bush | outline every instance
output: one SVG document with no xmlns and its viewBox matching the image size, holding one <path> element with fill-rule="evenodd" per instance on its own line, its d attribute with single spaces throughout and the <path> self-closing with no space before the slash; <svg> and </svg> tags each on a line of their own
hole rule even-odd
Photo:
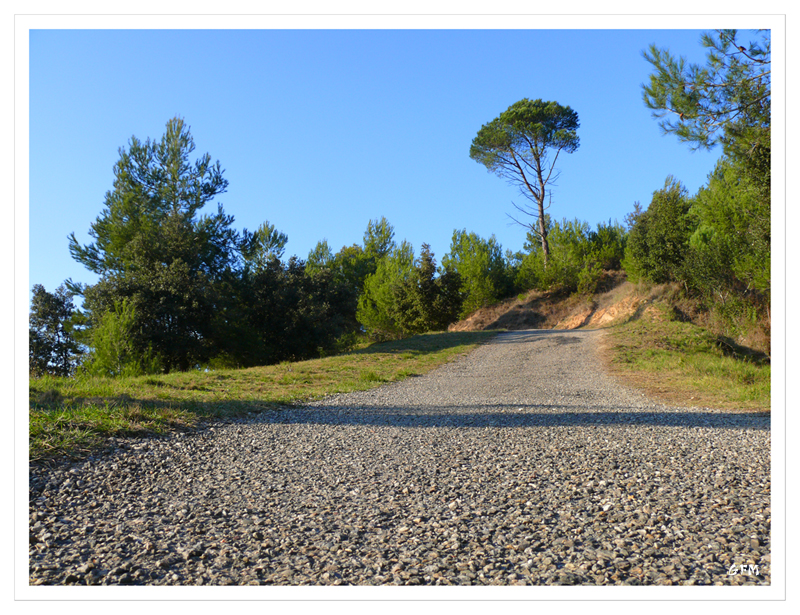
<svg viewBox="0 0 800 615">
<path fill-rule="evenodd" d="M 150 348 L 144 352 L 137 350 L 132 342 L 132 331 L 136 324 L 136 312 L 133 304 L 129 299 L 115 304 L 114 309 L 103 313 L 98 324 L 91 330 L 91 341 L 92 351 L 82 366 L 87 373 L 99 376 L 136 376 L 145 374 L 160 373 L 162 369 L 162 362 L 156 353 Z"/>
<path fill-rule="evenodd" d="M 718 164 L 706 187 L 700 190 L 694 201 L 692 212 L 698 221 L 698 227 L 690 239 L 690 245 L 694 253 L 691 267 L 687 272 L 689 280 L 702 292 L 720 295 L 732 292 L 743 294 L 754 293 L 768 298 L 770 290 L 770 203 L 764 196 L 758 185 L 751 181 L 741 168 L 726 160 L 722 160 Z"/>
<path fill-rule="evenodd" d="M 327 268 L 307 272 L 303 261 L 292 257 L 286 265 L 275 258 L 257 273 L 244 277 L 237 285 L 239 295 L 233 303 L 235 311 L 227 315 L 227 320 L 232 323 L 228 348 L 220 347 L 215 354 L 228 353 L 244 366 L 271 364 L 286 360 L 303 360 L 334 352 L 358 326 L 353 317 L 355 302 L 354 288 L 338 281 L 334 272 Z"/>
<path fill-rule="evenodd" d="M 416 261 L 411 277 L 393 289 L 397 306 L 396 319 L 403 335 L 414 335 L 430 331 L 444 330 L 457 319 L 461 309 L 461 297 L 460 293 L 461 279 L 457 272 L 445 269 L 436 277 L 437 268 L 435 260 L 428 244 L 423 244 L 420 257 Z"/>
<path fill-rule="evenodd" d="M 623 228 L 617 224 L 599 224 L 596 231 L 591 231 L 588 223 L 575 219 L 571 221 L 564 219 L 551 225 L 548 236 L 550 247 L 550 259 L 546 268 L 541 247 L 531 240 L 528 245 L 530 252 L 522 259 L 515 281 L 516 290 L 527 290 L 533 288 L 541 290 L 558 289 L 590 295 L 596 291 L 603 270 L 619 269 L 625 248 L 626 234 Z"/>
<path fill-rule="evenodd" d="M 686 189 L 671 176 L 666 179 L 664 188 L 654 193 L 653 198 L 647 210 L 639 216 L 628 235 L 623 266 L 632 282 L 642 278 L 657 284 L 673 281 L 683 281 L 684 262 L 689 248 L 689 238 L 697 227 L 696 219 L 690 212 L 692 201 L 688 198 Z"/>
<path fill-rule="evenodd" d="M 600 264 L 597 262 L 582 269 L 578 274 L 577 287 L 577 292 L 582 295 L 593 295 L 596 291 L 602 277 L 603 270 Z"/>
<path fill-rule="evenodd" d="M 359 299 L 358 318 L 370 337 L 377 340 L 394 339 L 426 332 L 446 329 L 448 325 L 457 319 L 461 306 L 461 281 L 458 273 L 445 269 L 436 276 L 437 271 L 436 262 L 428 244 L 423 244 L 420 257 L 414 261 L 412 249 L 404 242 L 401 250 L 395 252 L 381 261 L 375 274 L 366 279 L 364 295 Z"/>
<path fill-rule="evenodd" d="M 403 335 L 402 328 L 398 321 L 398 312 L 403 309 L 398 304 L 397 289 L 411 277 L 414 263 L 413 249 L 406 241 L 388 255 L 381 259 L 374 274 L 368 276 L 364 283 L 364 290 L 358 300 L 357 319 L 371 338 L 378 340 L 397 339 Z"/>
<path fill-rule="evenodd" d="M 473 232 L 468 233 L 464 230 L 454 230 L 450 252 L 445 255 L 442 262 L 445 270 L 458 274 L 460 282 L 461 306 L 460 317 L 465 317 L 475 310 L 498 301 L 507 295 L 511 287 L 501 246 L 493 235 L 487 240 L 480 237 Z"/>
</svg>

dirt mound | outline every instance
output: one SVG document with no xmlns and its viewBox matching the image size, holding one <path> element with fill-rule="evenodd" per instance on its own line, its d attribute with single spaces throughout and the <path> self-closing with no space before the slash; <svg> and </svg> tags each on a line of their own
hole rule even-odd
<svg viewBox="0 0 800 615">
<path fill-rule="evenodd" d="M 590 298 L 573 296 L 567 293 L 555 291 L 530 291 L 525 295 L 478 309 L 465 319 L 449 326 L 449 331 L 470 331 L 500 329 L 512 330 L 533 329 L 575 329 L 583 327 L 592 328 L 607 326 L 613 323 L 628 319 L 641 309 L 645 309 L 646 298 L 637 294 L 634 286 L 625 280 L 624 272 L 606 272 L 601 285 L 602 292 Z"/>
</svg>

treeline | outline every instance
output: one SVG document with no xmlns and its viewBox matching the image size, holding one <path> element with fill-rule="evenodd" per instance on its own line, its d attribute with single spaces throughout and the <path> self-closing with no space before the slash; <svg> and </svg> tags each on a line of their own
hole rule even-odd
<svg viewBox="0 0 800 615">
<path fill-rule="evenodd" d="M 396 242 L 392 225 L 384 218 L 370 221 L 361 242 L 333 252 L 325 239 L 319 242 L 305 260 L 283 257 L 288 237 L 266 221 L 254 232 L 233 230 L 233 219 L 218 205 L 215 214 L 200 213 L 227 189 L 227 180 L 208 154 L 190 162 L 195 143 L 181 118 L 170 119 L 161 141 L 131 139 L 116 165 L 113 189 L 105 195 L 105 207 L 91 227 L 92 244 L 82 245 L 70 235 L 70 255 L 100 277 L 91 287 L 69 281 L 52 293 L 34 285 L 30 317 L 30 373 L 128 375 L 212 367 L 243 367 L 310 358 L 347 351 L 362 337 L 385 340 L 441 329 L 479 308 L 533 289 L 557 289 L 589 295 L 597 291 L 604 271 L 624 269 L 631 280 L 678 284 L 687 296 L 736 331 L 747 321 L 770 333 L 770 156 L 769 33 L 746 48 L 736 42 L 736 31 L 720 31 L 703 39 L 710 50 L 707 69 L 686 65 L 654 47 L 645 56 L 656 68 L 645 91 L 645 103 L 658 112 L 679 114 L 679 122 L 662 121 L 664 131 L 706 148 L 720 142 L 724 154 L 705 186 L 692 197 L 677 179 L 670 176 L 645 209 L 636 203 L 624 226 L 610 220 L 593 228 L 580 219 L 555 221 L 542 212 L 531 225 L 522 251 L 505 251 L 493 235 L 486 239 L 465 230 L 454 230 L 449 250 L 438 263 L 426 243 L 417 256 L 408 241 Z M 496 148 L 516 146 L 510 138 L 489 144 Z M 83 296 L 82 309 L 74 309 L 73 296 Z"/>
<path fill-rule="evenodd" d="M 494 236 L 485 239 L 464 230 L 455 230 L 450 248 L 439 266 L 428 244 L 423 244 L 417 256 L 408 241 L 396 242 L 392 225 L 384 218 L 369 222 L 361 244 L 346 246 L 334 253 L 323 239 L 305 259 L 282 259 L 288 237 L 266 221 L 254 232 L 233 230 L 233 219 L 219 205 L 214 213 L 202 215 L 201 210 L 228 188 L 218 162 L 213 165 L 207 154 L 192 163 L 193 140 L 184 121 L 174 118 L 160 141 L 131 139 L 128 149 L 121 149 L 113 189 L 106 194 L 105 207 L 89 230 L 94 242 L 82 246 L 72 233 L 69 239 L 71 255 L 101 278 L 95 285 L 68 283 L 51 293 L 35 285 L 30 320 L 30 373 L 125 375 L 195 369 L 199 367 L 242 367 L 305 359 L 345 351 L 364 335 L 380 341 L 441 329 L 478 308 L 519 292 L 558 285 L 590 292 L 602 268 L 619 266 L 625 234 L 620 227 L 600 226 L 596 232 L 577 221 L 551 224 L 551 262 L 545 269 L 535 240 L 527 253 L 504 253 Z M 72 304 L 75 294 L 84 298 L 80 311 Z"/>
<path fill-rule="evenodd" d="M 102 375 L 131 375 L 210 367 L 244 367 L 311 358 L 347 351 L 363 336 L 382 341 L 442 329 L 477 309 L 534 289 L 594 294 L 605 272 L 624 268 L 631 280 L 681 283 L 687 292 L 707 301 L 709 309 L 769 309 L 769 205 L 735 165 L 724 158 L 706 185 L 693 198 L 671 177 L 643 212 L 637 203 L 625 226 L 610 221 L 591 228 L 586 221 L 544 218 L 550 250 L 546 261 L 537 229 L 529 229 L 522 251 L 505 251 L 495 237 L 484 238 L 465 230 L 456 230 L 440 265 L 426 243 L 417 255 L 408 241 L 396 242 L 394 229 L 386 218 L 369 221 L 361 242 L 333 252 L 324 239 L 306 257 L 283 259 L 287 236 L 265 221 L 254 233 L 232 231 L 233 219 L 219 208 L 213 216 L 199 216 L 198 209 L 226 187 L 204 158 L 191 169 L 184 161 L 192 140 L 181 120 L 171 120 L 162 143 L 146 145 L 132 139 L 131 150 L 141 159 L 140 147 L 179 155 L 185 177 L 174 186 L 133 198 L 129 193 L 145 179 L 145 168 L 129 169 L 131 157 L 126 151 L 117 166 L 115 188 L 106 195 L 106 207 L 89 231 L 96 243 L 81 247 L 72 235 L 69 246 L 74 257 L 102 277 L 94 286 L 69 283 L 50 294 L 39 285 L 34 287 L 30 321 L 30 373 L 70 375 L 78 371 Z M 73 294 L 83 295 L 83 309 L 74 309 Z M 146 179 L 148 187 L 164 179 Z M 169 169 L 169 158 L 158 163 Z M 173 138 L 183 146 L 168 145 Z M 194 192 L 179 192 L 188 185 Z"/>
<path fill-rule="evenodd" d="M 722 145 L 723 155 L 705 185 L 692 197 L 677 179 L 669 176 L 663 188 L 655 192 L 646 212 L 637 205 L 629 220 L 632 224 L 624 266 L 630 279 L 644 279 L 655 283 L 676 282 L 733 337 L 742 335 L 747 327 L 761 330 L 762 344 L 769 350 L 770 315 L 771 209 L 771 56 L 769 31 L 756 32 L 755 40 L 743 45 L 736 30 L 719 30 L 702 36 L 702 44 L 709 52 L 706 66 L 690 65 L 653 45 L 643 56 L 656 68 L 644 90 L 645 103 L 661 118 L 661 129 L 698 149 Z"/>
</svg>

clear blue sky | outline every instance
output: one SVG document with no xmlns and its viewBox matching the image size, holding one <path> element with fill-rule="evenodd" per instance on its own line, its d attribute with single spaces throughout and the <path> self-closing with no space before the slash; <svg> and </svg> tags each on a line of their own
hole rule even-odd
<svg viewBox="0 0 800 615">
<path fill-rule="evenodd" d="M 438 262 L 448 250 L 454 229 L 466 229 L 486 238 L 494 234 L 505 249 L 521 250 L 525 230 L 508 222 L 519 192 L 469 158 L 470 143 L 480 127 L 521 98 L 554 100 L 579 113 L 581 148 L 559 158 L 560 177 L 549 213 L 556 219 L 577 217 L 592 224 L 623 218 L 639 200 L 644 207 L 671 174 L 693 193 L 704 184 L 721 151 L 695 152 L 672 136 L 664 136 L 642 101 L 641 87 L 652 69 L 640 54 L 652 42 L 697 62 L 705 62 L 699 30 L 79 30 L 30 30 L 30 285 L 40 283 L 51 291 L 67 278 L 92 284 L 97 278 L 69 257 L 67 235 L 73 231 L 82 243 L 90 241 L 88 230 L 103 208 L 104 194 L 112 188 L 114 163 L 131 136 L 159 139 L 169 118 L 180 115 L 190 124 L 198 156 L 207 152 L 224 167 L 230 190 L 219 199 L 238 229 L 253 229 L 266 219 L 290 237 L 285 255 L 305 258 L 319 240 L 327 239 L 333 251 L 361 241 L 369 220 L 385 216 L 395 228 L 396 240 L 410 240 L 417 254 L 423 241 L 431 245 Z"/>
</svg>

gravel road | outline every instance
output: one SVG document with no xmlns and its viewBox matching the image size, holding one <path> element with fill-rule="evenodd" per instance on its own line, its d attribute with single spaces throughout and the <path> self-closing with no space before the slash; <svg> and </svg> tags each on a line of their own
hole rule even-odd
<svg viewBox="0 0 800 615">
<path fill-rule="evenodd" d="M 764 415 L 662 406 L 620 386 L 603 373 L 595 353 L 602 331 L 533 331 L 506 332 L 467 356 L 425 375 L 369 391 L 331 397 L 307 406 L 271 412 L 168 439 L 118 441 L 118 452 L 54 470 L 32 469 L 30 496 L 30 584 L 269 585 L 617 585 L 770 584 L 770 420 Z"/>
</svg>

